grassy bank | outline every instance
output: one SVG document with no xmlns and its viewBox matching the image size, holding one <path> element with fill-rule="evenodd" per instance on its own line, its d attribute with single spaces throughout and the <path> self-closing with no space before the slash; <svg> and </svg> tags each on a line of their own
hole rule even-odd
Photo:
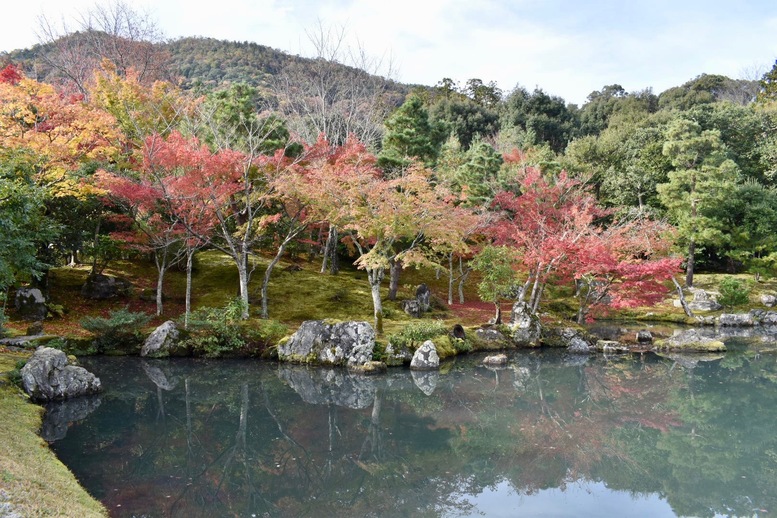
<svg viewBox="0 0 777 518">
<path fill-rule="evenodd" d="M 46 442 L 37 435 L 41 425 L 43 408 L 30 402 L 17 387 L 8 381 L 7 373 L 15 367 L 17 361 L 26 357 L 27 355 L 0 350 L 0 505 L 5 504 L 11 507 L 5 510 L 26 517 L 98 517 L 107 516 L 106 510 L 83 489 L 72 474 L 47 447 Z"/>
</svg>

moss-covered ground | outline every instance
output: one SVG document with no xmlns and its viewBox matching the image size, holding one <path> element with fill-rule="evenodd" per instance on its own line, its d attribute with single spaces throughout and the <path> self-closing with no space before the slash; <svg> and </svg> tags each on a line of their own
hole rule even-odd
<svg viewBox="0 0 777 518">
<path fill-rule="evenodd" d="M 12 512 L 25 517 L 98 517 L 107 516 L 106 510 L 81 487 L 68 469 L 57 459 L 37 433 L 41 425 L 43 408 L 29 402 L 28 398 L 8 380 L 8 373 L 15 369 L 17 361 L 25 359 L 29 354 L 13 352 L 0 348 L 0 505 L 8 504 L 7 515 L 0 506 L 0 514 L 6 516 Z"/>
</svg>

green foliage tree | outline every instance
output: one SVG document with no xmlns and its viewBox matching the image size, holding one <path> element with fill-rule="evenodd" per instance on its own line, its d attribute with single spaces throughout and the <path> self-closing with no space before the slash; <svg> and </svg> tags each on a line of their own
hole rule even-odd
<svg viewBox="0 0 777 518">
<path fill-rule="evenodd" d="M 385 134 L 383 140 L 382 150 L 378 157 L 378 164 L 382 169 L 396 171 L 407 167 L 416 159 L 429 167 L 434 165 L 445 137 L 445 128 L 441 123 L 430 121 L 429 114 L 422 101 L 418 96 L 413 95 L 385 121 Z"/>
<path fill-rule="evenodd" d="M 533 93 L 529 93 L 526 89 L 519 87 L 508 95 L 502 105 L 502 112 L 500 116 L 502 130 L 509 128 L 516 128 L 531 136 L 527 139 L 529 144 L 535 144 L 547 143 L 554 152 L 559 153 L 563 151 L 576 132 L 576 122 L 574 112 L 567 106 L 562 98 L 548 95 L 540 89 L 535 89 Z"/>
<path fill-rule="evenodd" d="M 720 132 L 713 130 L 702 130 L 697 122 L 680 117 L 668 126 L 663 152 L 671 160 L 674 170 L 669 173 L 668 182 L 658 185 L 659 197 L 676 225 L 681 243 L 687 247 L 686 286 L 693 287 L 696 246 L 721 245 L 727 240 L 727 232 L 716 210 L 736 187 L 739 173 L 736 163 L 726 157 L 726 149 L 720 138 Z"/>
<path fill-rule="evenodd" d="M 492 302 L 495 306 L 494 324 L 501 324 L 501 301 L 505 299 L 517 280 L 517 276 L 513 266 L 516 259 L 515 250 L 507 246 L 489 246 L 483 248 L 475 257 L 472 262 L 472 268 L 481 274 L 482 278 L 478 286 L 478 296 L 485 302 Z"/>
<path fill-rule="evenodd" d="M 449 134 L 456 137 L 464 149 L 468 149 L 477 136 L 486 137 L 494 135 L 499 129 L 499 119 L 497 113 L 490 108 L 482 105 L 468 98 L 458 95 L 442 96 L 429 108 L 429 114 L 433 124 L 438 123 L 444 124 Z"/>
<path fill-rule="evenodd" d="M 756 99 L 761 103 L 777 101 L 777 59 L 772 69 L 764 74 L 759 83 L 760 87 L 760 91 Z"/>
</svg>

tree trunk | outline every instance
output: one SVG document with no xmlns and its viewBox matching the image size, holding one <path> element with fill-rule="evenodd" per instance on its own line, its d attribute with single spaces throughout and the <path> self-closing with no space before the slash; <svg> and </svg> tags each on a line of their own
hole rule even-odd
<svg viewBox="0 0 777 518">
<path fill-rule="evenodd" d="M 374 309 L 375 329 L 378 335 L 383 335 L 383 314 L 381 297 L 380 292 L 381 283 L 384 277 L 385 272 L 383 268 L 379 268 L 375 269 L 368 269 L 367 272 L 370 286 Z"/>
<path fill-rule="evenodd" d="M 335 275 L 339 272 L 339 266 L 337 254 L 338 231 L 334 225 L 330 225 L 329 228 L 327 239 L 324 250 L 324 257 L 322 263 L 321 273 L 325 273 L 327 269 L 327 262 L 329 265 L 329 270 L 330 274 Z"/>
<path fill-rule="evenodd" d="M 191 313 L 191 296 L 192 274 L 194 249 L 188 249 L 187 252 L 186 275 L 186 285 L 185 306 L 184 325 L 184 329 L 188 329 L 189 318 Z"/>
<path fill-rule="evenodd" d="M 672 275 L 672 280 L 677 290 L 681 304 L 684 310 L 685 314 L 689 317 L 694 318 L 694 314 L 686 302 L 682 287 Z"/>
<path fill-rule="evenodd" d="M 465 270 L 463 266 L 463 259 L 459 257 L 459 265 L 460 275 L 458 287 L 459 301 L 460 305 L 465 303 L 464 290 L 464 285 L 471 271 L 471 267 L 469 267 Z"/>
<path fill-rule="evenodd" d="M 166 269 L 164 265 L 160 270 L 159 268 L 158 276 L 156 292 L 156 315 L 159 316 L 163 314 L 163 281 Z"/>
<path fill-rule="evenodd" d="M 240 298 L 243 304 L 241 318 L 246 321 L 249 317 L 249 295 L 248 286 L 249 282 L 248 261 L 248 255 L 245 253 L 240 253 L 236 259 L 236 265 L 238 270 L 239 282 L 239 290 Z"/>
<path fill-rule="evenodd" d="M 502 321 L 501 314 L 502 316 L 501 306 L 499 302 L 495 302 L 495 306 L 496 312 L 495 310 L 494 324 L 497 325 L 501 325 Z"/>
<path fill-rule="evenodd" d="M 390 262 L 390 280 L 388 297 L 390 301 L 395 301 L 397 297 L 400 276 L 402 268 L 402 262 L 391 258 Z"/>
<path fill-rule="evenodd" d="M 449 272 L 448 287 L 448 297 L 447 302 L 449 306 L 453 304 L 453 295 L 455 280 L 453 266 L 453 253 L 451 252 L 448 257 L 449 269 L 448 267 Z"/>
<path fill-rule="evenodd" d="M 686 270 L 686 288 L 693 288 L 693 281 L 695 262 L 694 255 L 695 257 L 695 241 L 692 237 L 689 244 L 687 263 Z"/>
<path fill-rule="evenodd" d="M 261 318 L 265 319 L 269 319 L 268 304 L 268 290 L 271 274 L 273 269 L 279 261 L 283 254 L 288 244 L 292 239 L 288 236 L 279 246 L 276 254 L 269 264 L 265 272 L 261 289 Z"/>
</svg>

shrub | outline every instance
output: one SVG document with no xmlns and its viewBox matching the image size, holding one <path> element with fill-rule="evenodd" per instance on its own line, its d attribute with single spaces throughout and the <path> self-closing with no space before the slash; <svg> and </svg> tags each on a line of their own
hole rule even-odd
<svg viewBox="0 0 777 518">
<path fill-rule="evenodd" d="M 108 318 L 100 317 L 86 317 L 81 320 L 81 326 L 95 335 L 94 345 L 98 353 L 103 353 L 118 348 L 129 349 L 139 346 L 142 340 L 141 328 L 148 324 L 152 316 L 142 312 L 132 312 L 125 308 L 111 311 Z"/>
<path fill-rule="evenodd" d="M 21 369 L 27 364 L 27 360 L 18 360 L 15 365 L 14 369 L 8 372 L 7 377 L 10 382 L 18 387 L 23 389 L 23 385 L 21 373 Z"/>
<path fill-rule="evenodd" d="M 729 307 L 743 305 L 749 302 L 750 287 L 747 283 L 734 277 L 728 276 L 721 281 L 719 287 L 720 295 L 718 302 L 725 307 Z"/>
<path fill-rule="evenodd" d="M 443 335 L 447 335 L 448 330 L 444 322 L 438 320 L 432 321 L 422 321 L 412 322 L 404 328 L 400 332 L 389 337 L 388 342 L 398 347 L 407 347 L 414 349 L 421 345 L 425 341 Z"/>
<path fill-rule="evenodd" d="M 188 336 L 185 340 L 185 344 L 189 346 L 196 355 L 203 355 L 207 357 L 217 357 L 244 348 L 247 344 L 247 340 L 259 339 L 262 334 L 262 326 L 255 329 L 259 332 L 255 335 L 245 327 L 242 319 L 243 303 L 240 299 L 236 299 L 221 307 L 202 307 L 192 312 L 189 319 Z M 264 331 L 269 334 L 280 333 L 278 327 L 268 324 Z"/>
</svg>

